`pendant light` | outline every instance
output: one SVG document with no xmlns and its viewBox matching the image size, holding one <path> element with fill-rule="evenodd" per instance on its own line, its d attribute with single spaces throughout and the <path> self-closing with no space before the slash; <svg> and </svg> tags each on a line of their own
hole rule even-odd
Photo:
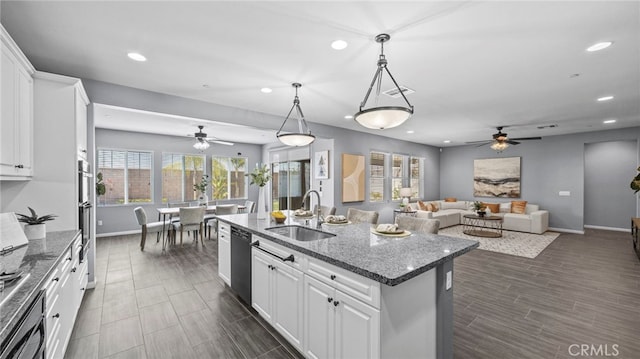
<svg viewBox="0 0 640 359">
<path fill-rule="evenodd" d="M 398 84 L 390 72 L 387 66 L 387 61 L 384 54 L 384 43 L 390 40 L 390 35 L 386 34 L 380 34 L 375 37 L 375 41 L 381 45 L 381 51 L 377 65 L 377 69 L 370 86 L 360 106 L 359 112 L 355 114 L 354 120 L 364 127 L 372 129 L 386 129 L 395 127 L 400 125 L 410 118 L 414 111 L 414 107 L 409 102 Z M 397 106 L 377 106 L 382 82 L 383 70 L 389 75 L 398 92 L 406 102 L 407 107 Z M 374 85 L 376 85 L 376 90 L 375 107 L 364 109 Z"/>
<path fill-rule="evenodd" d="M 292 107 L 276 135 L 279 140 L 284 144 L 290 146 L 307 146 L 315 140 L 315 136 L 311 134 L 311 132 L 307 124 L 300 106 L 300 102 L 298 96 L 298 90 L 302 85 L 299 83 L 293 83 L 292 85 L 295 89 L 295 95 Z M 298 125 L 298 132 L 290 133 L 281 133 L 287 121 L 290 117 L 295 108 L 296 109 Z"/>
</svg>

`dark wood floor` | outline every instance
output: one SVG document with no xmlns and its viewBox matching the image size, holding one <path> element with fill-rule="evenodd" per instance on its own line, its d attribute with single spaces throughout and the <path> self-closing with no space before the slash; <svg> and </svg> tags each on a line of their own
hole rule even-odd
<svg viewBox="0 0 640 359">
<path fill-rule="evenodd" d="M 640 358 L 640 263 L 631 250 L 630 235 L 625 233 L 589 230 L 585 236 L 562 234 L 534 260 L 480 250 L 476 250 L 455 260 L 454 289 L 454 349 L 456 359 L 489 358 L 589 358 L 597 356 L 572 356 L 568 350 L 572 344 L 607 345 L 611 355 L 616 344 L 619 358 Z M 262 321 L 254 310 L 243 304 L 225 288 L 217 275 L 217 241 L 206 241 L 206 248 L 186 244 L 162 254 L 159 246 L 149 239 L 144 253 L 138 249 L 139 236 L 121 236 L 97 239 L 97 288 L 87 292 L 66 354 L 67 358 L 292 358 L 300 356 L 277 333 Z"/>
<path fill-rule="evenodd" d="M 454 262 L 454 352 L 456 358 L 589 358 L 602 357 L 631 358 L 640 358 L 640 262 L 631 249 L 631 238 L 628 233 L 597 230 L 587 230 L 585 235 L 562 234 L 535 259 L 531 259 L 478 250 L 458 258 Z M 573 344 L 589 346 L 589 356 L 574 354 L 586 354 Z M 590 352 L 592 344 L 597 352 Z"/>
</svg>

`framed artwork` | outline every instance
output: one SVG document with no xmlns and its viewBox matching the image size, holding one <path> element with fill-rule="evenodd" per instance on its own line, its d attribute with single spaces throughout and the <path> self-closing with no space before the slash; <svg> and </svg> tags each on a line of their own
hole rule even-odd
<svg viewBox="0 0 640 359">
<path fill-rule="evenodd" d="M 364 201 L 365 197 L 365 159 L 364 155 L 342 154 L 342 202 L 353 202 Z"/>
<path fill-rule="evenodd" d="M 478 159 L 474 160 L 474 196 L 479 197 L 495 197 L 520 198 L 521 194 L 520 178 L 521 157 L 510 157 L 504 158 Z"/>
<path fill-rule="evenodd" d="M 329 179 L 329 150 L 315 152 L 314 161 L 314 175 L 315 179 Z"/>
</svg>

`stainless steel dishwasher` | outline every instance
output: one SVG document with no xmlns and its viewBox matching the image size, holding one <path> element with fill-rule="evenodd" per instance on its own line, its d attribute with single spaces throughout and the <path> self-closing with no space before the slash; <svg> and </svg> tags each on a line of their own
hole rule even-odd
<svg viewBox="0 0 640 359">
<path fill-rule="evenodd" d="M 251 305 L 251 246 L 251 233 L 241 228 L 231 226 L 231 288 L 246 304 Z"/>
</svg>

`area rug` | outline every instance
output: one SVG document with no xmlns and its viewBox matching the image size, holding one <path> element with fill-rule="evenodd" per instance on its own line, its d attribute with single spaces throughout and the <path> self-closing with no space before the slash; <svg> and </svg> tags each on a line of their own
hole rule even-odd
<svg viewBox="0 0 640 359">
<path fill-rule="evenodd" d="M 479 249 L 507 254 L 529 258 L 535 258 L 550 244 L 560 235 L 560 233 L 548 231 L 541 235 L 537 234 L 526 233 L 503 230 L 501 238 L 489 238 L 470 236 L 462 233 L 463 225 L 459 225 L 438 230 L 438 234 L 467 239 L 475 240 L 480 242 Z"/>
</svg>

